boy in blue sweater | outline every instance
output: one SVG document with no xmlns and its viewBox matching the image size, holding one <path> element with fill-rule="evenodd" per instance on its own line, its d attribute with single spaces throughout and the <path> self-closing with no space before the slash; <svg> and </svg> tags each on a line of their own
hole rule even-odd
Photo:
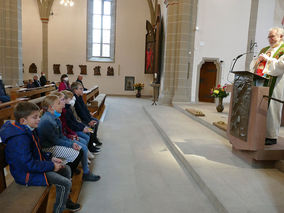
<svg viewBox="0 0 284 213">
<path fill-rule="evenodd" d="M 72 184 L 71 179 L 71 171 L 69 166 L 63 164 L 62 160 L 54 157 L 52 158 L 42 152 L 36 128 L 38 126 L 40 119 L 40 112 L 38 106 L 32 103 L 26 102 L 21 102 L 16 105 L 14 110 L 15 122 L 11 122 L 9 121 L 4 124 L 0 131 L 0 136 L 4 144 L 6 144 L 5 153 L 6 160 L 10 167 L 10 171 L 15 180 L 19 184 L 29 186 L 47 186 L 54 183 L 56 187 L 56 199 L 53 212 L 57 213 L 62 212 L 65 208 L 74 212 L 80 210 L 80 204 L 74 203 L 68 198 Z"/>
</svg>

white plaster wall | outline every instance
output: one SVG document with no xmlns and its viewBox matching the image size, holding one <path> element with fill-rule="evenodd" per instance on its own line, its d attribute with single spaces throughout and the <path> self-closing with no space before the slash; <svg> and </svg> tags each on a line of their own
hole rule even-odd
<svg viewBox="0 0 284 213">
<path fill-rule="evenodd" d="M 38 69 L 38 73 L 40 73 L 41 67 L 42 44 L 42 25 L 40 20 L 39 15 L 38 9 L 36 1 L 22 0 L 22 52 L 23 56 L 24 72 L 23 79 L 25 80 L 30 78 L 34 75 L 28 73 L 29 67 L 31 63 L 35 63 L 37 65 Z"/>
<path fill-rule="evenodd" d="M 282 19 L 284 18 L 284 1 L 282 0 L 275 0 L 275 11 L 274 22 L 274 26 L 281 26 Z"/>
<path fill-rule="evenodd" d="M 256 39 L 257 45 L 256 51 L 258 55 L 258 53 L 262 48 L 267 46 L 269 45 L 268 40 L 267 38 L 269 29 L 273 27 L 274 25 L 274 18 L 275 4 L 275 0 L 268 0 L 270 1 L 264 0 L 259 0 L 259 4 L 257 17 L 256 34 L 255 41 Z"/>
<path fill-rule="evenodd" d="M 198 101 L 198 89 L 199 82 L 198 82 L 200 70 L 197 70 L 199 65 L 204 57 L 207 58 L 215 58 L 224 61 L 221 66 L 220 82 L 216 82 L 222 84 L 230 83 L 226 78 L 232 79 L 233 75 L 228 76 L 230 66 L 233 58 L 242 53 L 246 52 L 247 41 L 251 0 L 200 0 L 198 6 L 198 10 L 197 25 L 199 29 L 196 33 L 195 42 L 195 50 L 189 50 L 195 53 L 194 57 L 192 87 L 192 97 L 191 101 Z M 244 70 L 245 66 L 245 56 L 236 63 L 234 70 Z"/>
<path fill-rule="evenodd" d="M 53 75 L 53 64 L 61 64 L 61 73 L 67 73 L 66 64 L 70 64 L 74 65 L 74 75 L 69 77 L 71 81 L 74 81 L 80 72 L 79 65 L 86 64 L 88 68 L 88 75 L 84 77 L 83 81 L 86 87 L 90 87 L 93 85 L 99 85 L 101 92 L 111 94 L 134 95 L 135 91 L 124 91 L 124 80 L 125 76 L 135 76 L 135 82 L 141 82 L 145 83 L 145 88 L 142 92 L 142 95 L 152 95 L 152 89 L 149 85 L 152 80 L 152 75 L 144 75 L 145 36 L 146 30 L 145 25 L 146 19 L 150 20 L 149 8 L 146 0 L 117 0 L 115 62 L 113 63 L 99 63 L 86 61 L 86 35 L 87 0 L 82 1 L 75 1 L 75 5 L 72 9 L 60 5 L 59 1 L 55 1 L 52 10 L 54 15 L 50 17 L 49 26 L 49 65 L 49 79 L 52 81 L 59 81 L 60 75 Z M 37 65 L 39 74 L 41 65 L 41 22 L 39 18 L 38 9 L 35 1 L 23 0 L 23 60 L 26 68 L 24 79 L 32 78 L 28 71 L 28 66 L 34 61 Z M 93 68 L 98 65 L 101 65 L 101 72 L 102 76 L 93 76 Z M 115 71 L 115 76 L 106 76 L 107 66 L 113 66 Z"/>
</svg>

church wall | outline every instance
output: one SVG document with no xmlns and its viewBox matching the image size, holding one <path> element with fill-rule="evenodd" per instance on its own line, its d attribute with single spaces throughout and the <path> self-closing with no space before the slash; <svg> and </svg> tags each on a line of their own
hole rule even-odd
<svg viewBox="0 0 284 213">
<path fill-rule="evenodd" d="M 275 11 L 274 22 L 274 26 L 281 26 L 281 23 L 284 18 L 284 1 L 282 0 L 275 0 Z M 284 25 L 283 26 L 284 28 Z"/>
<path fill-rule="evenodd" d="M 275 9 L 276 3 L 275 5 L 275 0 L 265 1 L 267 0 L 259 0 L 258 14 L 257 17 L 256 33 L 255 40 L 257 43 L 257 47 L 255 50 L 257 55 L 262 48 L 267 46 L 269 45 L 267 37 L 269 29 L 275 26 L 274 21 L 274 15 L 273 15 L 276 8 Z M 281 20 L 280 23 L 277 25 L 280 26 Z"/>
<path fill-rule="evenodd" d="M 195 37 L 195 49 L 189 51 L 194 51 L 193 79 L 192 80 L 192 96 L 191 101 L 198 101 L 199 74 L 200 64 L 203 58 L 207 58 L 218 61 L 224 61 L 221 64 L 219 76 L 217 83 L 225 84 L 231 83 L 226 79 L 228 78 L 232 81 L 233 75 L 228 75 L 230 66 L 233 58 L 242 53 L 246 52 L 247 41 L 251 1 L 243 0 L 233 0 L 229 1 L 223 0 L 200 0 L 198 6 L 197 27 Z M 244 70 L 245 66 L 245 56 L 236 63 L 234 70 Z"/>
<path fill-rule="evenodd" d="M 74 65 L 74 75 L 69 76 L 71 82 L 75 80 L 77 76 L 80 72 L 79 65 L 86 64 L 88 68 L 88 75 L 84 77 L 83 82 L 88 89 L 93 85 L 99 85 L 100 91 L 109 94 L 135 95 L 134 91 L 124 91 L 124 80 L 125 76 L 135 76 L 135 82 L 140 82 L 145 83 L 145 88 L 142 92 L 142 95 L 152 95 L 152 89 L 149 85 L 152 80 L 152 75 L 144 75 L 145 36 L 146 30 L 145 25 L 146 19 L 150 20 L 149 10 L 147 1 L 135 0 L 128 1 L 126 0 L 117 0 L 116 23 L 116 32 L 115 63 L 108 63 L 86 62 L 86 40 L 87 36 L 86 29 L 87 24 L 86 19 L 87 15 L 86 13 L 87 1 L 75 1 L 75 5 L 72 9 L 60 5 L 59 1 L 55 1 L 51 11 L 55 14 L 50 17 L 48 29 L 49 42 L 48 46 L 49 56 L 48 71 L 49 69 L 49 79 L 52 81 L 59 81 L 60 75 L 53 75 L 53 64 L 60 64 L 61 74 L 67 73 L 66 65 L 70 64 Z M 24 79 L 32 78 L 32 75 L 28 73 L 28 67 L 33 62 L 37 64 L 39 74 L 41 70 L 41 35 L 41 23 L 37 6 L 35 1 L 23 1 L 23 61 L 25 69 Z M 93 68 L 98 65 L 101 66 L 101 72 L 102 76 L 93 76 Z M 107 66 L 114 66 L 115 76 L 106 76 Z"/>
</svg>

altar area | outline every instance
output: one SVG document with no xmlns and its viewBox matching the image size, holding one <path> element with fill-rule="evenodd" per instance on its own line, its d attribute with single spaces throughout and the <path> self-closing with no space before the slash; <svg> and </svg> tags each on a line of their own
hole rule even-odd
<svg viewBox="0 0 284 213">
<path fill-rule="evenodd" d="M 156 128 L 161 134 L 169 149 L 183 168 L 196 182 L 204 193 L 216 208 L 221 212 L 284 212 L 284 207 L 283 202 L 284 197 L 283 193 L 284 187 L 284 173 L 278 169 L 270 165 L 262 167 L 256 164 L 254 165 L 235 154 L 232 150 L 232 144 L 229 142 L 226 131 L 214 125 L 213 122 L 221 121 L 227 124 L 229 112 L 229 104 L 225 104 L 225 110 L 221 113 L 216 112 L 216 103 L 174 103 L 173 107 L 157 105 L 156 107 L 144 106 L 144 110 Z M 202 112 L 206 116 L 195 116 L 184 109 L 193 108 Z M 281 136 L 284 136 L 284 129 L 282 126 L 281 131 Z"/>
</svg>

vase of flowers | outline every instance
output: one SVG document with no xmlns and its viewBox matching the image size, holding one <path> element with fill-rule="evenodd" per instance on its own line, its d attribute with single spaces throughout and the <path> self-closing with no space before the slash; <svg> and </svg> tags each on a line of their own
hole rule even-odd
<svg viewBox="0 0 284 213">
<path fill-rule="evenodd" d="M 219 83 L 217 86 L 217 87 L 211 89 L 210 92 L 211 96 L 215 97 L 216 99 L 217 97 L 217 104 L 216 109 L 218 112 L 222 112 L 224 109 L 223 102 L 223 98 L 227 97 L 230 94 L 226 92 L 226 85 L 222 87 Z"/>
<path fill-rule="evenodd" d="M 135 83 L 134 85 L 134 89 L 137 90 L 136 97 L 139 98 L 141 97 L 141 90 L 144 88 L 144 84 L 142 83 Z"/>
</svg>

